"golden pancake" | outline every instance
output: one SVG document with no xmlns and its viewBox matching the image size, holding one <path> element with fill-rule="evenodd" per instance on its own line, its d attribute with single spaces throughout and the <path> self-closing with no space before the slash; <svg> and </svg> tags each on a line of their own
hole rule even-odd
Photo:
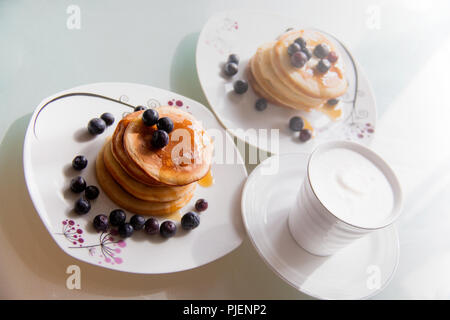
<svg viewBox="0 0 450 320">
<path fill-rule="evenodd" d="M 139 167 L 135 164 L 125 151 L 123 144 L 123 138 L 125 130 L 129 123 L 134 119 L 140 116 L 144 111 L 139 111 L 130 114 L 123 118 L 118 124 L 113 135 L 112 140 L 112 151 L 115 158 L 122 168 L 129 176 L 138 181 L 144 184 L 151 186 L 162 185 L 161 183 L 157 181 L 147 174 Z"/>
<path fill-rule="evenodd" d="M 308 96 L 323 99 L 328 99 L 337 97 L 345 93 L 347 86 L 347 82 L 344 75 L 343 61 L 340 58 L 336 63 L 332 64 L 330 69 L 324 74 L 316 72 L 316 66 L 319 60 L 313 55 L 303 68 L 295 68 L 291 63 L 287 50 L 288 46 L 294 42 L 298 37 L 302 37 L 307 43 L 307 47 L 312 53 L 316 45 L 323 43 L 329 46 L 332 51 L 337 51 L 331 42 L 322 34 L 316 31 L 306 30 L 293 31 L 283 34 L 275 44 L 273 49 L 275 56 L 273 60 L 273 64 L 275 71 L 283 81 L 289 81 L 290 85 L 293 86 Z"/>
<path fill-rule="evenodd" d="M 157 126 L 149 127 L 145 126 L 140 116 L 131 121 L 127 127 L 123 138 L 125 150 L 133 161 L 150 176 L 161 183 L 168 185 L 186 185 L 194 182 L 202 178 L 208 173 L 211 163 L 213 151 L 213 144 L 211 139 L 202 126 L 192 115 L 175 107 L 165 106 L 156 109 L 160 117 L 168 117 L 173 121 L 174 127 L 173 131 L 169 135 L 169 141 L 168 145 L 161 149 L 156 149 L 151 146 L 151 137 Z"/>
<path fill-rule="evenodd" d="M 166 202 L 151 202 L 138 199 L 134 197 L 120 187 L 109 173 L 104 163 L 104 154 L 106 143 L 99 153 L 96 160 L 96 174 L 99 185 L 108 197 L 120 207 L 134 213 L 146 215 L 165 215 L 170 214 L 184 207 L 192 198 L 194 194 L 194 191 L 189 192 L 179 199 L 174 201 Z"/>
<path fill-rule="evenodd" d="M 109 139 L 104 150 L 104 163 L 109 173 L 122 188 L 135 197 L 146 201 L 157 202 L 164 202 L 173 201 L 181 198 L 188 193 L 194 191 L 196 186 L 196 182 L 185 186 L 160 186 L 154 187 L 143 184 L 135 180 L 128 175 L 117 162 L 113 156 L 111 149 L 111 140 Z"/>
<path fill-rule="evenodd" d="M 301 92 L 301 91 L 291 87 L 287 87 L 283 81 L 281 81 L 275 73 L 271 61 L 271 54 L 273 46 L 272 42 L 262 46 L 257 51 L 250 63 L 253 76 L 259 87 L 263 89 L 267 95 L 271 96 L 273 100 L 278 101 L 278 104 L 296 109 L 308 111 L 313 108 L 318 108 L 326 102 L 326 100 L 309 97 Z"/>
</svg>

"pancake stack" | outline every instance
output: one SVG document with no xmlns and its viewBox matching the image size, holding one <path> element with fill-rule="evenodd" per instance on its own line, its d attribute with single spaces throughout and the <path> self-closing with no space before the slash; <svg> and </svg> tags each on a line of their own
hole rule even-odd
<svg viewBox="0 0 450 320">
<path fill-rule="evenodd" d="M 324 35 L 316 31 L 306 30 L 294 30 L 285 33 L 275 41 L 265 44 L 258 48 L 255 54 L 250 60 L 248 74 L 249 81 L 256 93 L 272 103 L 291 108 L 307 111 L 314 109 L 333 108 L 327 101 L 334 99 L 344 94 L 347 88 L 342 59 L 340 59 L 335 47 Z M 317 57 L 313 50 L 320 44 L 327 46 L 330 51 L 337 55 L 338 59 L 330 64 L 330 68 L 325 72 L 320 72 L 317 67 L 322 58 Z M 307 62 L 301 67 L 294 66 L 291 61 L 291 57 L 288 53 L 288 47 L 301 37 L 305 41 L 302 48 L 308 58 Z"/>
<path fill-rule="evenodd" d="M 211 164 L 213 149 L 212 141 L 201 125 L 192 115 L 175 107 L 165 106 L 156 109 L 160 117 L 168 117 L 174 122 L 174 129 L 169 135 L 169 143 L 161 149 L 155 149 L 150 143 L 153 132 L 157 130 L 156 126 L 146 127 L 142 120 L 142 111 L 132 113 L 123 118 L 118 124 L 112 137 L 108 139 L 99 153 L 96 162 L 96 171 L 98 182 L 106 194 L 120 207 L 134 213 L 149 215 L 165 215 L 170 214 L 182 208 L 192 199 L 196 186 L 196 182 L 208 174 Z"/>
</svg>

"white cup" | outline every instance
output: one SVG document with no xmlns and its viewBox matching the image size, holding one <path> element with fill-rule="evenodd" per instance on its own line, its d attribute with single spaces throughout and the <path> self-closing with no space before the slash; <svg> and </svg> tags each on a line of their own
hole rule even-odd
<svg viewBox="0 0 450 320">
<path fill-rule="evenodd" d="M 310 155 L 307 167 L 307 173 L 300 189 L 297 195 L 295 204 L 293 205 L 288 218 L 289 229 L 292 235 L 298 244 L 306 250 L 313 254 L 321 256 L 326 256 L 331 255 L 343 247 L 355 240 L 375 230 L 381 229 L 390 225 L 397 219 L 401 212 L 402 202 L 402 193 L 399 181 L 393 171 L 389 166 L 379 155 L 367 148 L 357 143 L 345 141 L 335 141 L 322 144 L 315 149 Z M 318 184 L 318 180 L 312 183 L 310 174 L 312 165 L 321 154 L 334 148 L 344 148 L 358 153 L 370 161 L 383 173 L 391 187 L 393 194 L 393 203 L 392 210 L 386 219 L 381 220 L 378 224 L 370 227 L 359 225 L 339 217 L 334 213 L 329 210 L 317 196 L 313 186 Z"/>
</svg>

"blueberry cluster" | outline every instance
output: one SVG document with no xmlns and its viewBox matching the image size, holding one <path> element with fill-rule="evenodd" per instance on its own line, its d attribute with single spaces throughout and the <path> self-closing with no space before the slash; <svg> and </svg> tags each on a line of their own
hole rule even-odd
<svg viewBox="0 0 450 320">
<path fill-rule="evenodd" d="M 300 37 L 296 39 L 295 39 L 293 43 L 289 46 L 287 50 L 290 57 L 290 59 L 291 63 L 294 67 L 299 68 L 303 67 L 312 56 L 311 51 L 307 48 L 307 44 L 305 40 L 301 37 Z"/>
<path fill-rule="evenodd" d="M 85 179 L 81 176 L 77 176 L 71 180 L 70 185 L 70 190 L 73 192 L 78 194 L 84 192 L 84 196 L 80 197 L 75 203 L 74 207 L 74 211 L 78 214 L 85 214 L 89 212 L 91 208 L 90 200 L 94 200 L 98 197 L 100 192 L 98 188 L 93 185 L 87 186 Z M 88 161 L 85 156 L 79 155 L 74 158 L 72 162 L 72 166 L 75 170 L 80 171 L 87 167 Z"/>
<path fill-rule="evenodd" d="M 239 60 L 239 56 L 236 54 L 230 54 L 227 61 L 224 65 L 223 68 L 223 72 L 226 76 L 231 77 L 237 74 L 238 70 Z M 240 94 L 241 94 L 245 93 L 248 89 L 248 85 L 247 81 L 243 80 L 238 80 L 234 82 L 233 86 L 235 93 Z"/>
<path fill-rule="evenodd" d="M 126 222 L 126 213 L 121 209 L 116 209 L 110 212 L 109 217 L 103 214 L 100 214 L 94 217 L 93 226 L 96 230 L 104 232 L 113 227 L 117 228 L 119 235 L 124 238 L 132 236 L 135 231 L 144 230 L 147 234 L 152 235 L 159 233 L 163 238 L 169 238 L 175 235 L 177 231 L 177 225 L 172 221 L 168 220 L 164 221 L 160 224 L 158 220 L 154 218 L 150 218 L 146 219 L 142 216 L 137 214 L 132 216 L 128 222 Z M 199 226 L 200 222 L 200 218 L 198 214 L 194 212 L 188 212 L 181 218 L 181 227 L 185 230 L 192 230 Z M 208 207 L 208 202 L 204 199 L 198 199 L 195 205 L 196 210 L 199 212 L 205 211 Z"/>
<path fill-rule="evenodd" d="M 230 54 L 227 61 L 224 65 L 223 70 L 224 74 L 231 77 L 231 76 L 235 75 L 238 71 L 239 58 L 237 54 Z M 249 86 L 247 81 L 239 79 L 234 82 L 233 85 L 234 92 L 237 94 L 243 94 L 248 91 Z M 267 100 L 263 98 L 259 98 L 255 103 L 255 109 L 259 111 L 264 111 L 267 107 Z"/>
<path fill-rule="evenodd" d="M 93 135 L 97 135 L 101 134 L 105 131 L 106 127 L 112 125 L 114 122 L 114 116 L 110 113 L 104 113 L 99 117 L 101 118 L 94 118 L 89 121 L 87 128 L 88 128 L 88 132 Z"/>
<path fill-rule="evenodd" d="M 225 75 L 231 77 L 235 75 L 238 71 L 239 60 L 239 56 L 236 54 L 230 54 L 227 61 L 224 65 L 223 67 L 223 71 Z"/>
<path fill-rule="evenodd" d="M 300 141 L 305 142 L 311 139 L 312 135 L 312 134 L 311 130 L 307 129 L 304 128 L 305 124 L 303 118 L 298 116 L 295 116 L 290 119 L 289 123 L 289 127 L 292 131 L 297 132 L 299 132 L 299 137 Z"/>
<path fill-rule="evenodd" d="M 320 59 L 316 66 L 316 70 L 320 73 L 326 73 L 330 68 L 332 64 L 338 60 L 338 56 L 335 51 L 331 51 L 327 44 L 319 44 L 314 47 L 313 53 L 307 48 L 307 44 L 305 40 L 301 37 L 299 37 L 288 47 L 287 52 L 290 57 L 291 63 L 294 67 L 298 68 L 302 68 L 313 55 Z"/>
<path fill-rule="evenodd" d="M 152 146 L 157 149 L 161 149 L 165 147 L 169 142 L 169 133 L 173 131 L 174 127 L 173 121 L 168 117 L 160 117 L 157 111 L 153 109 L 148 109 L 143 112 L 142 116 L 142 120 L 145 126 L 151 127 L 156 125 L 157 129 L 153 133 L 150 141 Z"/>
</svg>

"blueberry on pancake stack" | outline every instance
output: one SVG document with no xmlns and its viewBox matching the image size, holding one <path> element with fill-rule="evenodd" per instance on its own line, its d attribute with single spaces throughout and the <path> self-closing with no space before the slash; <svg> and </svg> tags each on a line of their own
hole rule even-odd
<svg viewBox="0 0 450 320">
<path fill-rule="evenodd" d="M 342 60 L 331 42 L 322 34 L 316 31 L 308 30 L 294 30 L 285 33 L 275 41 L 263 45 L 257 49 L 249 64 L 248 74 L 250 83 L 255 91 L 262 97 L 276 104 L 290 108 L 308 111 L 315 109 L 320 111 L 325 108 L 334 109 L 340 107 L 336 104 L 326 103 L 330 100 L 334 100 L 345 93 L 347 87 Z M 330 117 L 333 113 L 324 110 Z"/>
<path fill-rule="evenodd" d="M 96 166 L 96 172 L 99 183 L 107 195 L 119 206 L 131 212 L 147 215 L 164 215 L 172 213 L 184 207 L 193 197 L 197 181 L 204 177 L 210 169 L 213 150 L 213 145 L 211 139 L 201 125 L 192 115 L 175 107 L 164 106 L 156 109 L 141 110 L 128 115 L 119 122 L 112 137 L 108 139 L 97 157 Z"/>
</svg>

